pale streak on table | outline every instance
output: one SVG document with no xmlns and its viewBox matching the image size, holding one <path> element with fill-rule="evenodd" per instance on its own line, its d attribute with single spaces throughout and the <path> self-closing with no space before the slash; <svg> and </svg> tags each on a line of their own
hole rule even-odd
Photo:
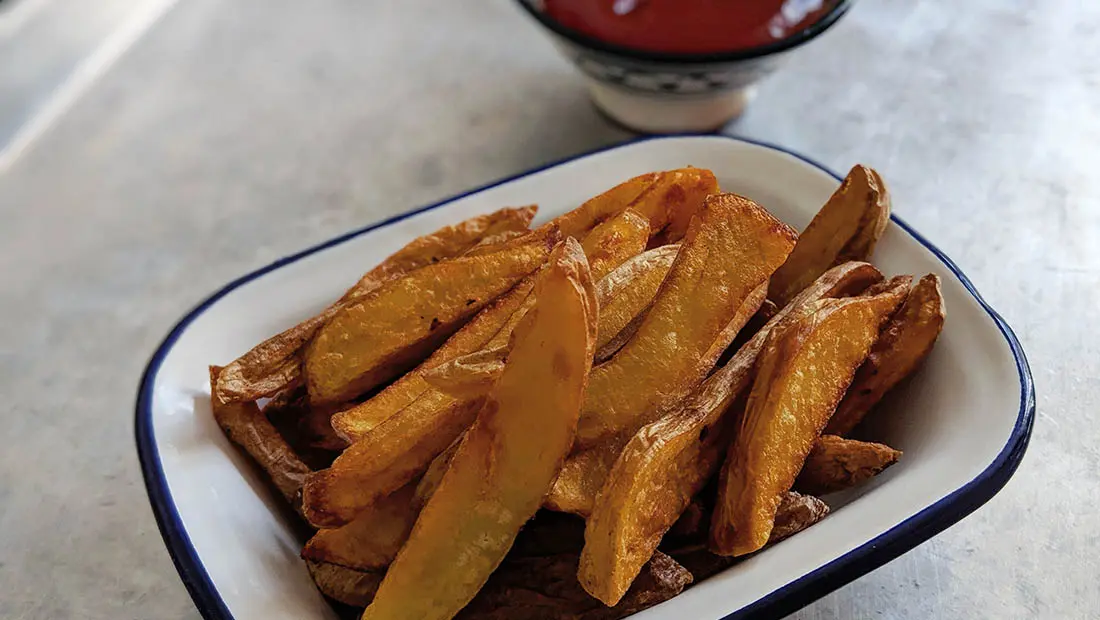
<svg viewBox="0 0 1100 620">
<path fill-rule="evenodd" d="M 174 9 L 0 179 L 0 391 L 7 400 L 0 471 L 0 618 L 193 618 L 197 615 L 166 554 L 146 502 L 132 443 L 132 400 L 140 371 L 154 347 L 181 313 L 228 279 L 349 229 L 518 171 L 629 137 L 594 114 L 575 74 L 506 0 L 471 3 L 414 1 L 389 3 L 189 0 Z M 1090 326 L 1100 304 L 1100 8 L 1085 3 L 884 0 L 858 3 L 851 16 L 763 88 L 749 114 L 728 131 L 785 144 L 840 170 L 859 160 L 879 167 L 892 182 L 898 212 L 955 258 L 1018 332 L 1034 367 L 1040 411 L 1030 451 L 1018 473 L 1001 494 L 969 518 L 907 555 L 795 614 L 798 620 L 968 618 L 1085 618 L 1100 615 L 1100 489 L 1100 417 L 1100 335 Z"/>
</svg>

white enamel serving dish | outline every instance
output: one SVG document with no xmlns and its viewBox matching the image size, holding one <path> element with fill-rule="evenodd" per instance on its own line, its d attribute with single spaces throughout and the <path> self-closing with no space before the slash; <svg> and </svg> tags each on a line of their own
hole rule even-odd
<svg viewBox="0 0 1100 620">
<path fill-rule="evenodd" d="M 207 364 L 228 362 L 264 338 L 318 311 L 366 270 L 416 236 L 502 206 L 539 203 L 539 221 L 564 212 L 619 181 L 643 172 L 691 165 L 713 169 L 725 190 L 746 194 L 795 227 L 804 227 L 838 184 L 838 176 L 800 156 L 772 146 L 719 136 L 648 139 L 569 159 L 382 222 L 286 258 L 232 282 L 190 311 L 165 338 L 142 377 L 136 408 L 137 445 L 151 504 L 170 554 L 199 611 L 208 620 L 330 619 L 337 616 L 315 589 L 298 554 L 301 542 L 293 523 L 255 469 L 225 439 L 213 421 L 208 402 Z M 792 611 L 900 555 L 964 517 L 997 493 L 1015 470 L 1027 446 L 1034 415 L 1034 392 L 1026 360 L 1014 333 L 984 301 L 959 269 L 926 239 L 895 217 L 879 244 L 874 261 L 886 274 L 934 272 L 941 277 L 949 320 L 929 360 L 914 378 L 883 404 L 893 410 L 875 436 L 905 452 L 902 461 L 866 486 L 826 498 L 835 510 L 823 522 L 636 616 L 640 620 L 774 617 Z"/>
</svg>

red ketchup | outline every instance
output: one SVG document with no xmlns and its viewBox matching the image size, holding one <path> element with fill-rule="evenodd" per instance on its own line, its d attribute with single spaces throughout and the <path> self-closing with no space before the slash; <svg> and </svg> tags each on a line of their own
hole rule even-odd
<svg viewBox="0 0 1100 620">
<path fill-rule="evenodd" d="M 832 7 L 833 2 L 826 0 L 544 0 L 547 15 L 565 26 L 605 42 L 647 51 L 681 53 L 707 53 L 735 51 L 771 43 L 785 38 L 817 20 Z"/>
</svg>

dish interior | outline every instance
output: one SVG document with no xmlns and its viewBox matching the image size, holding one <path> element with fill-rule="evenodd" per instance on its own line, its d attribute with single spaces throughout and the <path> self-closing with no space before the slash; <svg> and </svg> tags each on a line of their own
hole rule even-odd
<svg viewBox="0 0 1100 620">
<path fill-rule="evenodd" d="M 147 415 L 155 445 L 144 446 L 162 468 L 167 501 L 155 508 L 164 519 L 176 513 L 188 540 L 169 541 L 178 556 L 189 542 L 216 593 L 207 592 L 208 584 L 192 584 L 206 596 L 219 597 L 233 619 L 336 618 L 313 585 L 298 555 L 302 539 L 291 517 L 254 468 L 225 439 L 213 421 L 208 401 L 207 364 L 228 362 L 263 339 L 320 310 L 367 270 L 414 237 L 497 207 L 539 203 L 538 223 L 565 211 L 614 184 L 641 172 L 692 165 L 713 169 L 724 189 L 749 196 L 798 229 L 804 227 L 838 183 L 831 174 L 790 154 L 768 147 L 721 137 L 652 139 L 589 155 L 511 180 L 393 221 L 239 282 L 192 315 L 154 360 L 146 387 L 149 402 L 139 403 L 139 416 Z M 1026 405 L 1022 372 L 999 325 L 945 262 L 894 221 L 881 240 L 874 261 L 886 273 L 940 274 L 949 320 L 927 364 L 879 407 L 891 413 L 875 417 L 876 437 L 905 452 L 901 461 L 869 484 L 826 498 L 834 512 L 819 524 L 636 616 L 640 619 L 725 617 L 875 539 L 980 476 L 1011 442 Z M 896 205 L 903 214 L 909 205 Z"/>
</svg>

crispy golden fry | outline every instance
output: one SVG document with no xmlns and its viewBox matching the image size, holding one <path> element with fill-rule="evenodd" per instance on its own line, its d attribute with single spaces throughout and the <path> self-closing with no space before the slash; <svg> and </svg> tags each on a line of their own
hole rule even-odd
<svg viewBox="0 0 1100 620">
<path fill-rule="evenodd" d="M 242 448 L 263 470 L 278 490 L 293 507 L 298 505 L 298 493 L 310 469 L 298 456 L 258 407 L 255 402 L 225 403 L 217 395 L 216 385 L 221 367 L 210 366 L 211 404 L 214 418 L 228 439 Z"/>
<path fill-rule="evenodd" d="M 621 338 L 628 332 L 633 333 L 628 327 L 650 304 L 676 256 L 679 246 L 671 245 L 649 250 L 632 258 L 608 274 L 596 284 L 596 292 L 600 308 L 600 317 L 598 325 L 597 347 L 603 344 L 610 346 L 609 340 Z M 451 360 L 422 374 L 428 384 L 454 398 L 466 399 L 484 395 L 499 376 L 509 349 L 508 337 L 512 330 L 506 327 L 483 349 Z M 596 362 L 601 358 L 597 352 Z"/>
<path fill-rule="evenodd" d="M 651 187 L 648 193 L 637 200 L 630 206 L 649 218 L 654 239 L 653 247 L 679 242 L 686 234 L 693 216 L 697 215 L 702 209 L 706 198 L 719 192 L 718 182 L 710 170 L 689 167 L 663 173 L 661 179 Z"/>
<path fill-rule="evenodd" d="M 662 178 L 663 173 L 653 172 L 634 177 L 590 199 L 577 208 L 553 219 L 542 227 L 557 226 L 563 237 L 582 238 L 600 223 L 629 208 L 644 195 Z M 642 215 L 648 217 L 648 213 L 638 211 Z"/>
<path fill-rule="evenodd" d="M 769 546 L 808 528 L 826 517 L 830 508 L 821 500 L 812 496 L 800 494 L 792 491 L 784 494 L 777 509 L 773 528 L 767 543 Z M 702 545 L 693 545 L 680 550 L 668 551 L 676 560 L 684 565 L 698 582 L 722 571 L 741 559 L 713 554 Z"/>
<path fill-rule="evenodd" d="M 353 442 L 362 439 L 379 424 L 411 404 L 427 392 L 431 386 L 424 380 L 424 375 L 433 369 L 454 359 L 480 350 L 499 332 L 510 323 L 512 315 L 524 305 L 534 287 L 534 275 L 524 279 L 511 290 L 487 306 L 449 339 L 424 362 L 366 401 L 333 416 L 332 425 L 340 435 Z"/>
<path fill-rule="evenodd" d="M 630 258 L 644 251 L 649 238 L 649 220 L 631 209 L 626 209 L 621 213 L 598 225 L 584 237 L 582 244 L 586 257 L 588 258 L 593 279 L 597 281 Z"/>
<path fill-rule="evenodd" d="M 352 441 L 364 438 L 368 432 L 384 420 L 410 404 L 431 388 L 423 376 L 441 365 L 459 357 L 485 351 L 494 337 L 499 335 L 496 341 L 506 343 L 515 325 L 528 311 L 533 301 L 529 294 L 534 285 L 534 275 L 521 282 L 509 292 L 488 306 L 450 338 L 423 363 L 368 400 L 334 416 L 333 425 L 341 436 Z M 620 264 L 643 250 L 648 236 L 648 221 L 629 209 L 599 225 L 587 235 L 583 244 L 594 274 L 614 269 Z"/>
<path fill-rule="evenodd" d="M 306 564 L 311 576 L 318 588 L 323 594 L 336 601 L 355 607 L 364 607 L 372 601 L 384 574 L 382 571 L 360 571 L 332 564 L 307 560 Z"/>
<path fill-rule="evenodd" d="M 719 487 L 719 496 L 711 528 L 711 549 L 718 554 L 740 556 L 760 549 L 768 540 L 780 500 L 791 487 L 811 449 L 877 337 L 879 328 L 902 301 L 907 289 L 903 284 L 893 291 L 867 297 L 819 300 L 804 316 L 793 318 L 770 333 L 756 368 L 756 376 L 736 438 L 728 454 Z"/>
<path fill-rule="evenodd" d="M 680 516 L 691 500 L 720 464 L 724 446 L 728 445 L 733 424 L 723 421 L 686 440 L 699 446 L 694 450 L 653 450 L 653 446 L 664 441 L 669 432 L 662 427 L 666 418 L 644 427 L 629 442 L 612 468 L 605 485 L 599 493 L 585 529 L 585 544 L 580 561 L 578 579 L 586 591 L 609 606 L 615 606 L 628 590 L 644 564 L 656 550 L 664 535 Z M 677 456 L 681 458 L 657 465 L 667 478 L 656 485 L 643 470 L 655 467 L 636 453 L 653 451 L 659 456 Z"/>
<path fill-rule="evenodd" d="M 915 370 L 931 351 L 942 329 L 945 318 L 945 309 L 938 276 L 929 274 L 921 278 L 899 310 L 885 326 L 867 359 L 857 372 L 850 388 L 826 428 L 826 433 L 843 436 L 849 433 L 887 392 Z"/>
<path fill-rule="evenodd" d="M 523 207 L 502 209 L 489 214 L 475 217 L 415 239 L 370 272 L 366 274 L 342 296 L 341 301 L 353 301 L 374 290 L 392 278 L 441 261 L 457 257 L 488 240 L 517 233 L 526 233 L 531 221 L 537 213 L 537 204 Z"/>
<path fill-rule="evenodd" d="M 655 297 L 661 284 L 668 273 L 679 250 L 680 245 L 666 245 L 642 253 L 632 258 L 597 282 L 597 295 L 600 301 L 600 316 L 598 328 L 596 363 L 605 361 L 613 356 L 633 335 Z"/>
<path fill-rule="evenodd" d="M 430 386 L 452 398 L 460 400 L 468 400 L 481 397 L 490 392 L 502 372 L 511 346 L 504 345 L 486 349 L 458 358 L 425 373 L 424 378 Z"/>
<path fill-rule="evenodd" d="M 890 208 L 890 197 L 882 178 L 872 168 L 856 165 L 803 232 L 785 264 L 776 271 L 771 280 L 768 296 L 781 307 L 830 267 L 848 261 L 864 261 L 870 257 L 878 239 L 884 231 L 889 220 Z"/>
<path fill-rule="evenodd" d="M 545 262 L 557 235 L 551 230 L 545 235 L 534 237 L 524 244 L 506 247 L 495 253 L 455 259 L 427 266 L 394 280 L 344 306 L 318 331 L 306 349 L 305 368 L 311 404 L 323 404 L 347 401 L 398 375 L 427 356 L 482 308 L 507 291 Z"/>
<path fill-rule="evenodd" d="M 357 570 L 384 570 L 392 561 L 400 548 L 407 539 L 421 507 L 413 502 L 417 484 L 409 484 L 396 492 L 382 499 L 357 515 L 355 519 L 343 527 L 318 530 L 300 552 L 303 559 L 333 564 Z"/>
<path fill-rule="evenodd" d="M 532 231 L 525 229 L 523 230 L 515 230 L 505 231 L 486 237 L 480 241 L 474 246 L 464 252 L 462 256 L 474 256 L 493 252 L 498 250 L 502 246 L 510 242 L 517 241 L 523 237 L 532 233 Z"/>
<path fill-rule="evenodd" d="M 693 394 L 661 415 L 662 418 L 676 418 L 679 422 L 668 422 L 664 429 L 677 428 L 679 437 L 688 438 L 700 436 L 703 428 L 713 425 L 729 408 L 737 396 L 747 390 L 752 377 L 751 373 L 769 332 L 781 321 L 793 314 L 800 314 L 819 299 L 857 294 L 882 279 L 882 274 L 868 263 L 851 262 L 830 269 L 782 310 L 746 344 L 739 349 L 737 354 L 722 368 L 700 385 Z M 603 488 L 612 467 L 620 456 L 626 440 L 617 438 L 585 450 L 574 452 L 566 461 L 545 503 L 549 509 L 586 516 L 590 515 L 598 493 Z M 654 468 L 652 484 L 663 484 L 661 476 L 672 476 L 672 472 Z M 670 438 L 657 449 L 675 451 L 680 444 Z M 643 452 L 637 455 L 651 460 L 654 465 L 661 463 L 657 456 L 650 456 Z M 676 455 L 660 457 L 672 462 L 685 457 Z M 683 443 L 684 449 L 695 449 L 695 442 Z"/>
<path fill-rule="evenodd" d="M 817 441 L 810 452 L 794 485 L 799 491 L 815 495 L 822 495 L 854 486 L 872 478 L 896 462 L 902 456 L 901 452 L 883 444 L 846 439 L 833 435 L 823 435 Z"/>
<path fill-rule="evenodd" d="M 638 612 L 676 596 L 693 580 L 691 574 L 670 557 L 658 552 L 645 566 L 632 588 L 617 606 L 609 609 L 585 593 L 576 580 L 577 554 L 563 554 L 541 557 L 508 557 L 470 604 L 457 616 L 457 620 L 617 620 Z"/>
<path fill-rule="evenodd" d="M 217 388 L 219 396 L 225 402 L 242 402 L 270 396 L 298 381 L 301 376 L 300 350 L 322 324 L 345 303 L 372 291 L 388 280 L 425 265 L 456 256 L 486 238 L 503 233 L 526 230 L 537 209 L 534 205 L 527 207 L 502 209 L 490 214 L 475 217 L 455 225 L 444 227 L 431 234 L 415 239 L 369 272 L 337 302 L 321 313 L 263 342 L 225 367 L 220 373 Z"/>
<path fill-rule="evenodd" d="M 543 506 L 550 510 L 575 514 L 586 518 L 590 515 L 598 495 L 604 484 L 611 469 L 625 444 L 619 436 L 588 449 L 575 451 L 564 462 L 560 473 L 545 500 Z"/>
<path fill-rule="evenodd" d="M 630 208 L 646 218 L 649 222 L 651 239 L 667 229 L 667 233 L 661 235 L 661 245 L 678 241 L 686 231 L 691 218 L 701 208 L 704 198 L 719 191 L 717 181 L 709 170 L 694 168 L 686 168 L 662 172 L 648 173 L 631 179 L 589 200 L 576 209 L 554 219 L 548 225 L 558 225 L 563 235 L 581 238 L 600 223 Z"/>
<path fill-rule="evenodd" d="M 768 277 L 783 261 L 794 245 L 795 233 L 753 201 L 731 194 L 708 197 L 702 211 L 694 218 L 676 258 L 655 299 L 636 333 L 613 358 L 593 369 L 577 433 L 577 447 L 586 448 L 617 434 L 631 434 L 647 422 L 663 403 L 680 399 L 708 374 L 722 352 L 763 301 Z"/>
<path fill-rule="evenodd" d="M 474 421 L 482 404 L 482 400 L 458 401 L 435 391 L 425 394 L 412 404 L 378 425 L 366 438 L 353 444 L 340 455 L 329 468 L 310 474 L 302 490 L 303 515 L 315 527 L 337 527 L 349 523 L 362 511 L 421 475 L 437 455 L 441 452 Z M 447 399 L 442 404 L 436 399 Z"/>
<path fill-rule="evenodd" d="M 556 248 L 536 285 L 536 304 L 516 329 L 513 347 L 504 371 L 473 426 L 469 429 L 441 482 L 420 515 L 409 539 L 389 568 L 372 604 L 364 611 L 363 619 L 409 618 L 414 619 L 451 618 L 471 600 L 505 556 L 521 526 L 533 516 L 571 444 L 594 348 L 598 307 L 586 259 L 578 242 L 569 238 Z M 543 386 L 538 399 L 529 398 L 532 385 Z"/>
</svg>

